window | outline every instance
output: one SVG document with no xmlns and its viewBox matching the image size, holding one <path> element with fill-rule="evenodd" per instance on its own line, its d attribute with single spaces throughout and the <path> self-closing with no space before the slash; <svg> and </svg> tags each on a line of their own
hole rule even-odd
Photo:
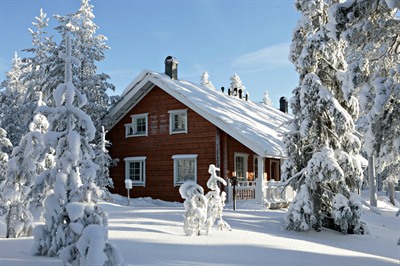
<svg viewBox="0 0 400 266">
<path fill-rule="evenodd" d="M 254 175 L 254 179 L 257 179 L 259 177 L 258 174 L 259 173 L 258 170 L 258 158 L 255 154 L 253 157 L 254 157 L 253 161 L 254 160 L 253 166 L 254 170 L 253 169 Z"/>
<path fill-rule="evenodd" d="M 170 117 L 170 134 L 179 133 L 187 133 L 187 110 L 175 110 L 173 111 L 169 111 Z"/>
<path fill-rule="evenodd" d="M 171 157 L 174 161 L 174 184 L 175 186 L 183 184 L 186 181 L 190 181 L 197 182 L 197 155 L 195 154 L 189 154 L 185 155 L 175 155 Z"/>
<path fill-rule="evenodd" d="M 279 160 L 275 160 L 271 159 L 270 162 L 270 179 L 274 179 L 275 181 L 279 181 L 280 179 L 280 162 Z"/>
<path fill-rule="evenodd" d="M 126 131 L 126 136 L 147 136 L 148 120 L 148 114 L 139 114 L 137 115 L 132 115 L 132 122 L 131 124 L 127 124 L 125 125 Z"/>
<path fill-rule="evenodd" d="M 248 155 L 246 154 L 239 153 L 235 153 L 234 158 L 234 162 L 235 174 L 239 181 L 247 181 L 247 175 Z"/>
<path fill-rule="evenodd" d="M 129 157 L 124 159 L 125 163 L 125 179 L 131 179 L 132 181 L 133 186 L 145 186 L 145 181 L 146 177 L 145 173 L 146 171 L 145 160 L 146 162 L 146 157 Z"/>
</svg>

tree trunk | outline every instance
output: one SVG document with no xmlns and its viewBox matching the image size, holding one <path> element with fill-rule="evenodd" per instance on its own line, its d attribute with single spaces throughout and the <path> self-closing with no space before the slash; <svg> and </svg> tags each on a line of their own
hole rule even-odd
<svg viewBox="0 0 400 266">
<path fill-rule="evenodd" d="M 395 186 L 393 182 L 389 181 L 388 184 L 388 189 L 390 204 L 391 202 L 394 206 L 395 204 Z"/>
<path fill-rule="evenodd" d="M 322 189 L 319 183 L 316 184 L 316 188 L 313 192 L 312 198 L 313 202 L 313 213 L 316 219 L 316 223 L 312 225 L 314 229 L 318 232 L 321 231 L 322 223 L 321 217 L 322 201 Z"/>
<path fill-rule="evenodd" d="M 377 207 L 377 197 L 376 192 L 375 173 L 375 168 L 374 163 L 373 156 L 369 156 L 368 159 L 368 169 L 369 187 L 370 201 L 370 205 L 374 207 Z"/>
</svg>

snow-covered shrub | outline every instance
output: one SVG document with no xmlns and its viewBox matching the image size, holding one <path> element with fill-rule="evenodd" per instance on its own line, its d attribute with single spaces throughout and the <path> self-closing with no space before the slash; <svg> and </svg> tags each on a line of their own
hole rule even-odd
<svg viewBox="0 0 400 266">
<path fill-rule="evenodd" d="M 221 194 L 218 182 L 219 182 L 226 186 L 226 181 L 217 175 L 216 171 L 220 169 L 214 166 L 216 165 L 210 164 L 208 172 L 210 173 L 210 177 L 207 183 L 207 187 L 211 190 L 206 194 L 207 202 L 207 219 L 205 227 L 206 229 L 206 233 L 209 234 L 210 230 L 216 219 L 219 219 L 217 223 L 218 225 L 218 229 L 226 229 L 230 230 L 231 229 L 228 223 L 223 220 L 222 215 L 223 207 L 225 206 L 226 194 L 224 191 Z"/>
<path fill-rule="evenodd" d="M 346 197 L 339 193 L 333 198 L 332 204 L 333 202 L 332 211 L 332 216 L 336 225 L 337 225 L 342 233 L 347 234 L 347 233 L 349 226 L 348 222 L 352 216 L 352 214 L 351 210 L 349 206 L 349 201 Z"/>
<path fill-rule="evenodd" d="M 121 264 L 121 258 L 113 245 L 108 242 L 107 222 L 107 216 L 98 206 L 93 203 L 76 202 L 72 202 L 68 204 L 66 208 L 70 222 L 65 231 L 66 233 L 66 237 L 70 239 L 70 245 L 61 250 L 60 257 L 64 262 L 65 264 L 74 265 L 117 265 Z M 113 262 L 118 262 L 117 264 L 113 264 Z"/>
<path fill-rule="evenodd" d="M 204 228 L 205 223 L 207 220 L 207 199 L 204 195 L 204 189 L 200 186 L 192 181 L 188 181 L 181 185 L 179 191 L 182 198 L 185 199 L 184 204 L 185 209 L 184 220 L 184 224 L 183 228 L 186 235 L 191 236 L 196 235 L 200 235 L 200 231 Z"/>
<path fill-rule="evenodd" d="M 314 220 L 313 215 L 312 205 L 309 193 L 309 190 L 306 184 L 303 184 L 293 200 L 289 207 L 288 213 L 285 217 L 285 225 L 284 225 L 287 230 L 304 231 L 308 231 L 312 225 L 312 221 Z"/>
</svg>

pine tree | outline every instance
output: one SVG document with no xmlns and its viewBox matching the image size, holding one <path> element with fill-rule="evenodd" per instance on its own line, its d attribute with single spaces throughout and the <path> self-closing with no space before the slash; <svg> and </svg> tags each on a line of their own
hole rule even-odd
<svg viewBox="0 0 400 266">
<path fill-rule="evenodd" d="M 209 75 L 208 72 L 203 72 L 203 73 L 200 80 L 200 84 L 203 86 L 207 87 L 211 89 L 215 89 L 214 85 L 213 84 L 209 79 Z"/>
<path fill-rule="evenodd" d="M 399 181 L 400 145 L 400 91 L 399 87 L 400 73 L 398 67 L 399 61 L 400 42 L 398 38 L 400 24 L 397 15 L 400 5 L 400 1 L 377 1 L 367 0 L 362 2 L 352 1 L 334 5 L 331 9 L 330 29 L 334 38 L 343 40 L 347 43 L 346 54 L 346 60 L 348 64 L 348 68 L 344 75 L 345 79 L 344 87 L 357 92 L 359 97 L 362 116 L 367 122 L 367 128 L 365 134 L 364 147 L 369 158 L 369 166 L 370 202 L 372 206 L 376 206 L 374 166 L 374 157 L 378 168 L 378 172 L 386 172 L 389 186 Z"/>
<path fill-rule="evenodd" d="M 95 16 L 93 12 L 93 7 L 88 0 L 82 0 L 78 11 L 64 16 L 55 15 L 59 25 L 55 28 L 63 37 L 67 33 L 73 36 L 73 43 L 75 55 L 81 63 L 79 66 L 73 68 L 73 77 L 77 89 L 84 93 L 88 99 L 87 104 L 81 108 L 88 114 L 94 122 L 96 133 L 93 143 L 96 156 L 109 160 L 109 156 L 107 150 L 102 147 L 101 141 L 101 127 L 106 126 L 111 122 L 106 115 L 107 112 L 113 101 L 107 94 L 108 90 L 115 90 L 115 86 L 109 82 L 110 76 L 104 73 L 98 73 L 97 63 L 105 60 L 105 53 L 109 48 L 105 43 L 108 39 L 103 35 L 96 32 L 99 28 L 94 22 Z M 97 176 L 104 181 L 108 178 L 102 179 L 104 176 L 103 165 L 98 171 Z M 100 187 L 107 190 L 104 183 Z M 61 50 L 63 45 L 60 44 Z"/>
<path fill-rule="evenodd" d="M 108 193 L 108 188 L 113 188 L 113 181 L 110 177 L 109 169 L 116 164 L 116 161 L 112 159 L 108 152 L 107 147 L 111 144 L 106 139 L 106 132 L 103 126 L 102 129 L 100 147 L 97 151 L 94 161 L 99 167 L 96 176 L 95 181 L 96 185 L 103 191 L 102 199 L 111 200 L 111 196 L 109 192 Z"/>
<path fill-rule="evenodd" d="M 95 124 L 96 130 L 100 132 L 104 117 L 110 105 L 110 100 L 106 90 L 115 90 L 114 85 L 108 82 L 110 78 L 106 73 L 97 73 L 97 63 L 105 60 L 105 51 L 110 49 L 105 43 L 108 39 L 103 35 L 95 33 L 99 28 L 94 22 L 93 6 L 89 4 L 89 0 L 82 0 L 80 8 L 76 13 L 68 14 L 64 16 L 57 15 L 54 17 L 58 20 L 59 24 L 56 28 L 63 37 L 66 33 L 71 34 L 74 38 L 73 43 L 75 55 L 81 62 L 80 66 L 73 69 L 73 75 L 77 88 L 86 94 L 89 102 L 82 109 L 91 117 Z M 95 137 L 100 139 L 100 134 Z"/>
<path fill-rule="evenodd" d="M 1 86 L 4 90 L 0 92 L 0 124 L 7 133 L 13 146 L 17 146 L 21 138 L 28 130 L 28 123 L 25 116 L 27 111 L 24 102 L 26 87 L 22 79 L 23 73 L 31 70 L 21 61 L 16 52 L 13 60 L 12 67 L 10 71 L 6 73 L 6 79 L 1 84 Z M 11 150 L 8 150 L 7 153 L 10 154 Z"/>
<path fill-rule="evenodd" d="M 232 96 L 239 97 L 241 97 L 240 96 L 244 98 L 247 93 L 246 90 L 245 86 L 242 83 L 242 81 L 239 76 L 235 73 L 230 79 L 231 81 L 229 88 L 230 91 Z"/>
<path fill-rule="evenodd" d="M 6 176 L 8 160 L 9 160 L 9 156 L 8 155 L 4 150 L 8 150 L 12 148 L 12 144 L 10 140 L 7 137 L 7 133 L 4 129 L 0 127 L 0 184 L 5 180 Z"/>
<path fill-rule="evenodd" d="M 33 222 L 33 217 L 30 211 L 30 206 L 32 195 L 30 191 L 41 164 L 44 147 L 43 134 L 47 129 L 48 125 L 47 121 L 44 116 L 37 114 L 30 126 L 30 132 L 23 136 L 18 146 L 13 149 L 12 154 L 8 162 L 7 172 L 5 181 L 1 185 L 1 198 L 3 202 L 6 202 L 9 207 L 7 215 L 7 237 L 13 237 L 29 236 L 32 234 Z"/>
<path fill-rule="evenodd" d="M 273 103 L 269 95 L 268 90 L 265 90 L 262 103 L 265 105 L 270 106 L 274 105 L 273 104 Z"/>
<path fill-rule="evenodd" d="M 44 136 L 50 146 L 55 148 L 56 166 L 50 173 L 50 178 L 45 181 L 50 188 L 44 201 L 44 212 L 45 224 L 34 228 L 34 245 L 33 252 L 37 255 L 60 256 L 66 265 L 115 265 L 121 263 L 121 259 L 114 246 L 107 241 L 107 216 L 95 202 L 99 195 L 99 190 L 94 181 L 98 166 L 93 162 L 94 153 L 89 143 L 95 137 L 95 128 L 91 119 L 81 108 L 87 103 L 87 97 L 73 85 L 71 63 L 79 64 L 78 60 L 71 55 L 71 46 L 70 37 L 66 34 L 66 53 L 59 54 L 61 58 L 65 60 L 65 82 L 57 87 L 54 94 L 55 107 L 42 107 L 38 110 L 47 115 L 49 123 L 49 130 Z"/>
<path fill-rule="evenodd" d="M 28 121 L 32 121 L 33 111 L 38 107 L 30 104 L 35 101 L 37 93 L 41 93 L 43 101 L 49 106 L 54 105 L 52 94 L 53 92 L 63 79 L 63 71 L 60 65 L 62 65 L 62 61 L 58 57 L 57 45 L 53 39 L 53 36 L 49 36 L 47 30 L 49 19 L 41 8 L 39 16 L 35 17 L 35 21 L 31 24 L 37 29 L 34 30 L 29 28 L 32 38 L 32 43 L 33 47 L 22 50 L 32 54 L 32 56 L 24 60 L 28 69 L 21 78 L 27 86 L 24 102 L 25 105 L 28 105 L 28 115 L 32 116 Z"/>
<path fill-rule="evenodd" d="M 344 197 L 349 200 L 355 198 L 354 194 L 361 186 L 362 170 L 359 160 L 360 141 L 355 135 L 355 129 L 353 121 L 358 116 L 358 102 L 351 92 L 342 90 L 340 75 L 345 69 L 343 54 L 344 43 L 330 39 L 326 27 L 329 8 L 333 1 L 312 0 L 314 1 L 297 0 L 296 8 L 303 14 L 294 32 L 290 58 L 295 65 L 300 77 L 300 85 L 294 90 L 291 105 L 294 116 L 289 134 L 285 136 L 284 141 L 288 157 L 282 167 L 282 178 L 293 186 L 298 192 L 288 211 L 285 227 L 290 230 L 308 230 L 312 227 L 319 232 L 322 226 L 329 227 L 343 232 L 362 233 L 363 229 L 360 219 L 359 205 L 353 200 L 347 203 L 352 215 L 348 216 L 343 213 L 343 208 L 337 208 L 333 203 L 334 199 Z"/>
</svg>

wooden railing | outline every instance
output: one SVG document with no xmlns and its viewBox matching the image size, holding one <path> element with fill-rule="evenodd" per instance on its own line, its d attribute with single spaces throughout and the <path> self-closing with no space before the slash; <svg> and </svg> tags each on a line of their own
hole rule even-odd
<svg viewBox="0 0 400 266">
<path fill-rule="evenodd" d="M 282 183 L 271 180 L 269 181 L 262 181 L 262 188 L 257 189 L 257 181 L 238 181 L 238 186 L 235 187 L 236 193 L 236 200 L 252 200 L 257 199 L 257 193 L 263 194 L 261 198 L 259 195 L 259 199 L 262 198 L 262 202 L 260 203 L 266 204 L 267 207 L 273 209 L 287 207 L 290 201 L 294 198 L 295 192 L 289 187 L 285 188 L 279 185 Z M 228 201 L 232 200 L 233 187 L 230 185 L 228 185 Z"/>
</svg>

